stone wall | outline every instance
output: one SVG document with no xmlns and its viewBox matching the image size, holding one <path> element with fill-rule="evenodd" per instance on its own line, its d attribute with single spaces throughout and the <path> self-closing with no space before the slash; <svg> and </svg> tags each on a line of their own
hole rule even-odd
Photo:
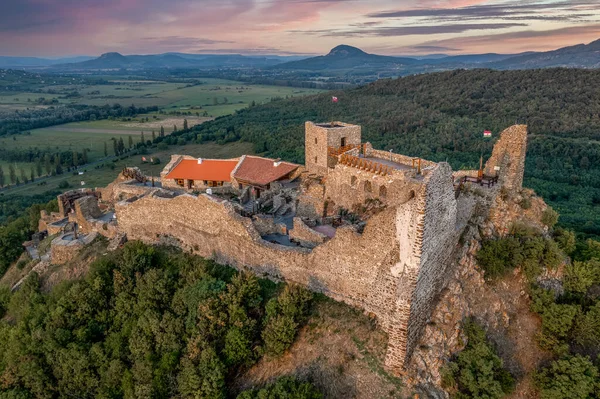
<svg viewBox="0 0 600 399">
<path fill-rule="evenodd" d="M 428 316 L 429 302 L 441 287 L 443 281 L 438 281 L 444 268 L 443 260 L 453 248 L 452 241 L 456 216 L 456 206 L 449 165 L 437 166 L 420 184 L 404 181 L 397 182 L 406 185 L 390 192 L 403 198 L 400 205 L 389 206 L 369 219 L 361 235 L 350 226 L 338 228 L 334 238 L 327 240 L 323 237 L 317 237 L 324 243 L 318 243 L 313 233 L 308 240 L 302 233 L 308 232 L 296 220 L 292 236 L 313 244 L 313 249 L 278 245 L 263 240 L 255 221 L 238 215 L 231 204 L 225 201 L 217 201 L 206 195 L 195 196 L 186 194 L 171 198 L 164 198 L 151 194 L 137 200 L 120 202 L 115 206 L 120 230 L 130 238 L 154 243 L 166 236 L 173 236 L 183 249 L 239 268 L 246 267 L 258 274 L 302 284 L 315 291 L 359 307 L 377 316 L 380 324 L 390 337 L 386 365 L 397 374 L 401 371 L 415 344 L 420 330 Z M 334 173 L 329 173 L 327 184 L 336 178 Z M 343 202 L 344 194 L 336 200 Z M 431 216 L 425 217 L 426 212 L 431 212 Z"/>
<path fill-rule="evenodd" d="M 390 160 L 397 163 L 411 167 L 413 166 L 413 160 L 417 160 L 420 158 L 414 157 L 410 157 L 405 155 L 394 153 L 390 153 L 389 151 L 385 151 L 373 149 L 372 145 L 370 143 L 366 143 L 364 147 L 366 156 L 378 158 L 386 160 Z M 421 159 L 421 169 L 432 168 L 436 166 L 437 163 L 423 159 Z M 417 161 L 414 162 L 415 168 L 417 167 L 418 163 Z"/>
<path fill-rule="evenodd" d="M 345 138 L 346 145 L 357 145 L 361 144 L 361 126 L 348 124 L 340 122 L 334 122 L 334 127 L 329 126 L 329 124 L 316 124 L 312 122 L 306 122 L 305 127 L 305 167 L 309 172 L 324 175 L 328 174 L 328 147 L 340 147 L 342 138 Z"/>
<path fill-rule="evenodd" d="M 352 210 L 355 205 L 359 204 L 363 204 L 369 199 L 378 199 L 383 203 L 389 206 L 394 206 L 405 202 L 414 197 L 416 190 L 420 188 L 421 183 L 411 179 L 407 179 L 400 173 L 384 176 L 369 171 L 346 165 L 338 164 L 335 168 L 329 171 L 326 182 L 326 186 L 325 197 L 334 202 L 336 206 Z"/>
<path fill-rule="evenodd" d="M 522 188 L 525 164 L 527 137 L 527 125 L 514 125 L 504 130 L 500 135 L 499 139 L 494 146 L 492 155 L 485 164 L 484 174 L 488 176 L 498 176 L 500 184 L 510 190 L 519 190 Z"/>
<path fill-rule="evenodd" d="M 299 243 L 303 246 L 309 248 L 313 248 L 327 241 L 329 237 L 311 228 L 304 223 L 301 218 L 295 217 L 293 220 L 293 228 L 291 231 L 290 229 L 289 238 Z"/>
</svg>

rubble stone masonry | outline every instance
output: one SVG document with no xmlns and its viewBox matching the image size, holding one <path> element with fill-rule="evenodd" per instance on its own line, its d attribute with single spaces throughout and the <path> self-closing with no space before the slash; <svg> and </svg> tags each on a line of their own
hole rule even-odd
<svg viewBox="0 0 600 399">
<path fill-rule="evenodd" d="M 171 236 L 178 240 L 183 249 L 240 268 L 246 267 L 259 274 L 302 284 L 313 290 L 364 309 L 376 315 L 382 327 L 390 336 L 386 366 L 399 373 L 427 316 L 415 313 L 427 310 L 429 301 L 438 285 L 434 281 L 442 265 L 438 264 L 452 248 L 456 210 L 449 165 L 439 164 L 405 203 L 397 207 L 391 205 L 369 219 L 362 234 L 357 233 L 352 226 L 338 228 L 335 237 L 311 249 L 278 245 L 263 240 L 251 219 L 240 216 L 227 201 L 220 201 L 204 194 L 197 196 L 186 194 L 169 199 L 152 194 L 136 200 L 119 202 L 115 207 L 120 231 L 126 233 L 129 239 L 138 239 L 148 242 L 156 242 L 163 236 Z M 431 206 L 431 216 L 425 217 Z M 423 289 L 417 296 L 416 289 Z"/>
<path fill-rule="evenodd" d="M 501 185 L 510 190 L 519 190 L 522 188 L 525 164 L 527 137 L 527 125 L 514 125 L 504 130 L 501 134 L 493 149 L 492 155 L 486 163 L 484 173 L 489 176 L 498 176 Z"/>
<path fill-rule="evenodd" d="M 124 195 L 116 184 L 104 193 L 115 199 L 115 210 L 119 234 L 126 234 L 129 239 L 155 243 L 164 241 L 175 242 L 184 250 L 274 279 L 294 282 L 374 314 L 389 338 L 385 366 L 396 374 L 400 374 L 409 360 L 434 306 L 437 296 L 444 287 L 444 278 L 459 245 L 459 237 L 476 208 L 475 204 L 460 197 L 453 184 L 453 172 L 448 164 L 422 161 L 420 174 L 412 167 L 413 158 L 375 150 L 368 144 L 362 146 L 366 156 L 400 163 L 390 172 L 376 174 L 374 170 L 340 163 L 331 166 L 327 165 L 328 147 L 360 144 L 360 127 L 336 122 L 333 127 L 306 122 L 306 172 L 301 182 L 293 228 L 289 237 L 306 245 L 302 246 L 281 245 L 264 240 L 261 236 L 272 233 L 285 234 L 286 226 L 272 219 L 257 215 L 253 218 L 241 216 L 231 202 L 211 195 L 171 194 L 164 190 L 146 188 L 144 195 Z M 486 167 L 486 173 L 499 171 L 500 183 L 510 189 L 521 189 L 526 145 L 526 126 L 512 126 L 503 132 Z M 367 219 L 363 231 L 349 224 L 337 228 L 332 238 L 316 232 L 302 218 L 314 224 L 339 207 L 349 209 L 376 199 L 384 205 Z M 88 199 L 76 201 L 76 216 L 94 220 L 97 212 Z M 172 159 L 167 170 L 178 160 Z"/>
</svg>

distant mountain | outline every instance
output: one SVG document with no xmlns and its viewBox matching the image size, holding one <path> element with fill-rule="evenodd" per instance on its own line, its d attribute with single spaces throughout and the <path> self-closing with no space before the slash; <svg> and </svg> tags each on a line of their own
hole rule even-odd
<svg viewBox="0 0 600 399">
<path fill-rule="evenodd" d="M 51 59 L 35 57 L 20 57 L 0 56 L 0 68 L 13 68 L 36 67 L 45 67 L 60 64 L 81 62 L 92 59 L 95 57 L 84 56 L 60 58 L 56 59 Z"/>
<path fill-rule="evenodd" d="M 468 69 L 476 68 L 507 69 L 524 69 L 556 67 L 600 68 L 600 39 L 587 45 L 582 44 L 563 48 L 547 52 L 527 52 L 516 54 L 500 54 L 494 53 L 448 56 L 441 54 L 435 54 L 417 57 L 395 57 L 370 54 L 354 47 L 343 45 L 335 47 L 329 54 L 292 62 L 275 65 L 272 69 L 283 70 L 310 71 L 346 71 L 353 70 L 357 73 L 363 73 L 368 70 L 373 74 L 391 75 L 395 76 L 463 68 Z"/>
<path fill-rule="evenodd" d="M 495 69 L 531 69 L 536 68 L 559 67 L 592 68 L 600 68 L 600 39 L 586 45 L 582 44 L 556 49 L 552 51 L 526 54 L 505 59 L 501 61 L 493 63 L 489 66 Z"/>
<path fill-rule="evenodd" d="M 168 53 L 153 55 L 125 55 L 115 52 L 111 52 L 100 55 L 100 57 L 82 62 L 54 65 L 51 69 L 58 70 L 68 70 L 72 71 L 89 70 L 134 69 L 179 68 L 254 68 L 267 67 L 292 60 L 297 60 L 299 57 L 269 56 L 246 56 L 238 54 L 198 54 Z"/>
<path fill-rule="evenodd" d="M 397 57 L 376 55 L 367 53 L 355 47 L 344 45 L 339 45 L 331 50 L 327 55 L 314 57 L 298 61 L 289 62 L 275 66 L 276 69 L 300 70 L 318 71 L 316 70 L 334 70 L 355 69 L 359 68 L 368 69 L 388 67 L 412 65 L 420 62 L 414 58 L 402 57 Z"/>
</svg>

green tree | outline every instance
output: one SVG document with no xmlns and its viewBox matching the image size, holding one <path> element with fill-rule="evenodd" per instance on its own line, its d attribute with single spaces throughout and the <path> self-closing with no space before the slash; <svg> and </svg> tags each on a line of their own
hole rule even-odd
<svg viewBox="0 0 600 399">
<path fill-rule="evenodd" d="M 131 135 L 129 135 L 128 140 L 128 147 L 130 150 L 133 146 L 133 139 Z"/>
<path fill-rule="evenodd" d="M 104 150 L 103 152 L 105 157 L 109 156 L 108 155 L 107 143 L 105 141 L 104 143 Z"/>
<path fill-rule="evenodd" d="M 37 176 L 40 177 L 43 175 L 43 169 L 41 160 L 38 158 L 37 157 L 35 165 Z"/>
<path fill-rule="evenodd" d="M 511 392 L 514 387 L 514 380 L 510 373 L 503 368 L 503 363 L 486 339 L 485 331 L 471 319 L 467 319 L 462 326 L 467 336 L 467 344 L 464 350 L 458 353 L 454 359 L 446 365 L 442 371 L 443 385 L 448 389 L 459 392 L 461 398 L 487 398 L 491 399 L 500 398 Z"/>
<path fill-rule="evenodd" d="M 76 169 L 78 167 L 79 163 L 78 157 L 79 158 L 77 151 L 73 151 L 72 156 L 72 167 L 73 165 Z"/>
<path fill-rule="evenodd" d="M 302 382 L 293 377 L 281 377 L 276 382 L 258 390 L 247 390 L 240 393 L 236 399 L 318 399 L 322 399 L 323 395 L 311 384 L 307 382 Z"/>
<path fill-rule="evenodd" d="M 161 124 L 160 133 L 160 137 L 164 137 L 165 135 L 165 131 L 163 126 Z"/>
<path fill-rule="evenodd" d="M 188 131 L 188 123 L 187 119 L 184 119 L 183 125 L 183 129 L 184 131 Z"/>
<path fill-rule="evenodd" d="M 549 367 L 542 369 L 536 378 L 537 384 L 540 389 L 540 395 L 542 399 L 587 399 L 594 390 L 598 374 L 598 370 L 588 358 L 578 355 L 554 361 Z"/>
<path fill-rule="evenodd" d="M 47 175 L 49 175 L 52 173 L 53 169 L 50 155 L 49 154 L 45 154 L 44 157 L 45 170 Z"/>
<path fill-rule="evenodd" d="M 9 175 L 11 183 L 11 184 L 15 184 L 16 182 L 17 177 L 15 168 L 13 164 L 9 164 Z"/>
<path fill-rule="evenodd" d="M 28 182 L 28 178 L 24 168 L 22 166 L 20 169 L 20 175 L 23 182 L 23 183 L 27 183 Z"/>
<path fill-rule="evenodd" d="M 142 130 L 140 138 L 140 144 L 145 145 L 145 142 L 144 133 Z"/>
<path fill-rule="evenodd" d="M 82 164 L 86 165 L 89 161 L 88 156 L 88 149 L 86 148 L 84 148 L 82 152 Z"/>
<path fill-rule="evenodd" d="M 33 182 L 35 181 L 35 171 L 33 166 L 31 166 L 30 173 L 30 181 Z"/>
<path fill-rule="evenodd" d="M 4 171 L 2 167 L 0 165 L 0 187 L 3 187 L 5 184 L 5 180 Z"/>
<path fill-rule="evenodd" d="M 151 134 L 152 140 L 152 142 L 154 142 L 156 138 L 155 132 L 156 131 L 152 130 L 152 136 Z"/>
<path fill-rule="evenodd" d="M 559 217 L 558 213 L 553 209 L 549 206 L 543 211 L 541 222 L 550 228 L 554 227 L 558 221 Z"/>
</svg>

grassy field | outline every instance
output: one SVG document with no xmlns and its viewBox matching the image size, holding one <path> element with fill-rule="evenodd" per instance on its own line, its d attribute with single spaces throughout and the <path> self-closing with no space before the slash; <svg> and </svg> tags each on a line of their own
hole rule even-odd
<svg viewBox="0 0 600 399">
<path fill-rule="evenodd" d="M 144 132 L 144 140 L 152 139 L 152 130 L 158 136 L 160 129 L 160 125 L 164 125 L 166 134 L 172 133 L 175 124 L 180 129 L 183 125 L 183 117 L 166 116 L 160 115 L 156 119 L 152 118 L 147 122 L 140 122 L 145 117 L 141 116 L 133 120 L 124 122 L 112 120 L 103 120 L 91 122 L 83 122 L 73 123 L 32 130 L 29 135 L 0 136 L 0 148 L 8 150 L 26 150 L 32 148 L 36 148 L 50 152 L 75 151 L 82 153 L 84 148 L 88 150 L 88 158 L 90 162 L 104 157 L 104 144 L 106 144 L 109 155 L 114 155 L 112 138 L 122 138 L 127 148 L 130 135 L 135 146 L 141 139 L 141 132 Z M 18 175 L 20 169 L 24 168 L 28 175 L 33 164 L 23 163 L 14 163 Z M 208 118 L 187 117 L 189 127 L 203 122 Z M 4 170 L 5 176 L 8 176 L 8 164 L 6 160 L 0 159 L 0 167 Z"/>
<path fill-rule="evenodd" d="M 244 108 L 253 102 L 260 104 L 267 102 L 276 97 L 298 96 L 317 93 L 322 90 L 260 85 L 248 85 L 241 82 L 217 79 L 202 78 L 199 85 L 191 85 L 184 83 L 175 83 L 156 81 L 134 81 L 119 79 L 114 79 L 105 85 L 65 85 L 42 88 L 42 93 L 25 92 L 19 93 L 0 93 L 0 107 L 20 109 L 27 107 L 44 106 L 37 100 L 41 98 L 48 100 L 56 99 L 61 104 L 111 105 L 117 103 L 126 106 L 133 104 L 137 106 L 159 106 L 167 112 L 172 111 L 188 111 L 195 115 L 216 117 L 230 114 L 239 109 Z"/>
<path fill-rule="evenodd" d="M 107 160 L 95 166 L 88 166 L 79 168 L 85 173 L 81 175 L 69 173 L 44 179 L 40 181 L 6 189 L 0 192 L 2 196 L 43 194 L 44 192 L 59 189 L 59 183 L 66 181 L 70 188 L 87 188 L 102 187 L 113 181 L 122 168 L 129 166 L 138 166 L 146 175 L 159 176 L 160 172 L 169 161 L 171 154 L 185 154 L 199 157 L 222 158 L 230 158 L 253 153 L 253 144 L 236 142 L 225 145 L 219 145 L 214 143 L 190 144 L 183 146 L 170 146 L 168 150 L 160 151 L 155 148 L 150 150 L 150 155 L 143 155 L 147 158 L 157 157 L 161 160 L 161 164 L 153 165 L 143 163 L 140 155 L 131 156 L 117 161 Z M 80 185 L 83 180 L 86 185 Z"/>
</svg>

